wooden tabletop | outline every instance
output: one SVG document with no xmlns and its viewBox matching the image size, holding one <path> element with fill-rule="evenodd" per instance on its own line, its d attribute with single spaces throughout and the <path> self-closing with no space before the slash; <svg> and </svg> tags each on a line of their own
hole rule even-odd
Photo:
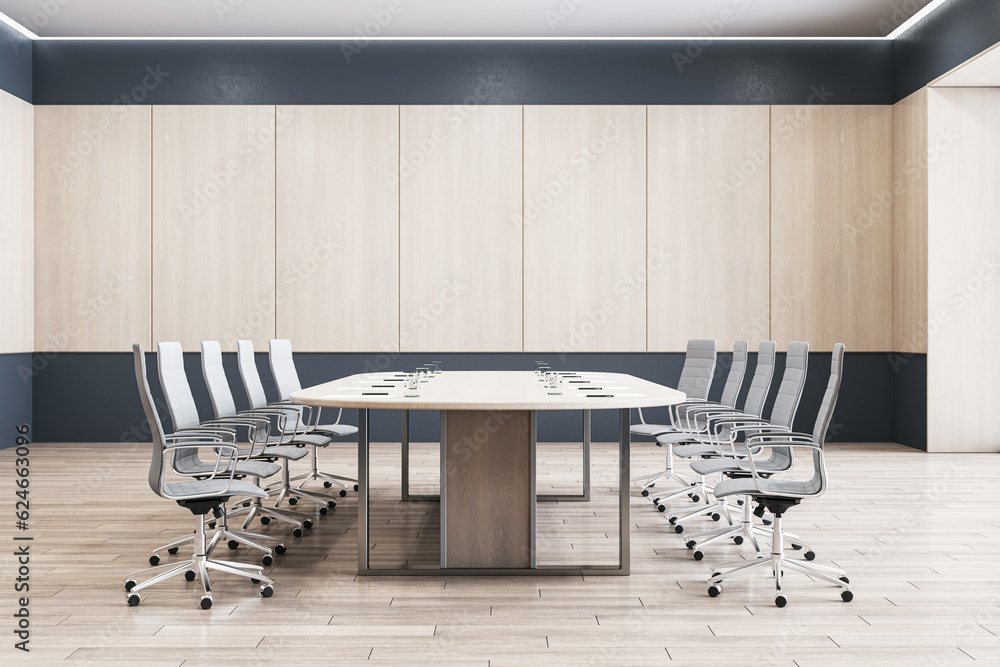
<svg viewBox="0 0 1000 667">
<path fill-rule="evenodd" d="M 562 395 L 551 395 L 533 371 L 445 371 L 420 384 L 419 397 L 408 398 L 404 396 L 406 374 L 388 372 L 353 375 L 291 393 L 290 400 L 294 403 L 313 406 L 370 409 L 457 410 L 548 410 L 613 409 L 673 405 L 686 399 L 682 392 L 626 374 L 590 372 L 562 372 Z"/>
</svg>

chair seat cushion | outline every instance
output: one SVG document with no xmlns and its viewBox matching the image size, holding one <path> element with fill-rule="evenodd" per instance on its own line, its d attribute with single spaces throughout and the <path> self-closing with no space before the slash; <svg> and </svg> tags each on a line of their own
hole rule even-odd
<svg viewBox="0 0 1000 667">
<path fill-rule="evenodd" d="M 268 446 L 261 452 L 259 447 L 255 448 L 255 456 L 262 458 L 273 458 L 293 460 L 299 460 L 308 455 L 308 451 L 301 447 L 283 445 L 281 446 Z M 239 453 L 242 457 L 250 455 L 250 448 L 240 448 Z"/>
<path fill-rule="evenodd" d="M 673 426 L 656 424 L 640 424 L 632 424 L 630 428 L 632 434 L 649 436 L 654 437 L 664 433 L 675 432 L 676 430 Z"/>
<path fill-rule="evenodd" d="M 674 445 L 680 443 L 688 443 L 692 441 L 693 437 L 690 433 L 672 432 L 670 433 L 666 433 L 656 436 L 657 444 L 660 445 Z M 673 449 L 676 453 L 677 448 Z"/>
<path fill-rule="evenodd" d="M 235 479 L 231 481 L 226 479 L 192 480 L 164 484 L 165 495 L 169 497 L 195 497 L 199 496 L 212 497 L 230 497 L 234 496 L 267 498 L 268 494 L 259 487 L 247 481 Z"/>
<path fill-rule="evenodd" d="M 803 497 L 815 495 L 820 491 L 820 485 L 818 480 L 800 481 L 785 480 L 778 478 L 762 479 L 756 480 L 752 478 L 725 479 L 714 486 L 713 494 L 718 498 L 734 495 L 764 496 L 777 493 L 783 494 L 787 493 Z"/>
<path fill-rule="evenodd" d="M 358 432 L 357 427 L 345 424 L 325 424 L 314 427 L 312 430 L 320 434 L 331 434 L 335 436 L 343 436 L 352 435 Z"/>
</svg>

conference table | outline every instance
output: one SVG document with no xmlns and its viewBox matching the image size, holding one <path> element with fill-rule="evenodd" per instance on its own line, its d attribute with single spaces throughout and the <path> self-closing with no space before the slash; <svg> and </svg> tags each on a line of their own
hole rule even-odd
<svg viewBox="0 0 1000 667">
<path fill-rule="evenodd" d="M 290 401 L 305 406 L 358 409 L 358 570 L 362 575 L 514 575 L 541 574 L 558 575 L 629 574 L 629 501 L 630 409 L 674 405 L 686 399 L 682 392 L 626 374 L 560 371 L 560 388 L 550 388 L 541 375 L 531 371 L 447 371 L 425 377 L 417 392 L 406 389 L 408 374 L 390 372 L 353 375 L 291 393 Z M 591 410 L 617 410 L 619 414 L 618 514 L 619 550 L 618 565 L 537 565 L 536 508 L 539 497 L 536 490 L 536 419 L 538 410 L 582 410 L 585 416 L 585 439 L 589 441 L 589 416 Z M 372 568 L 370 558 L 370 472 L 369 411 L 374 410 L 403 410 L 404 421 L 410 410 L 440 411 L 440 567 Z"/>
</svg>

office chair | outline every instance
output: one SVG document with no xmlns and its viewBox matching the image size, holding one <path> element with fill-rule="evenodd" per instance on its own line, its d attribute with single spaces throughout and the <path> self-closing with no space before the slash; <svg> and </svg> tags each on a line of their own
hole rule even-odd
<svg viewBox="0 0 1000 667">
<path fill-rule="evenodd" d="M 718 402 L 706 401 L 686 401 L 677 405 L 673 414 L 676 418 L 674 431 L 662 433 L 656 437 L 658 446 L 670 445 L 672 454 L 672 445 L 689 441 L 693 435 L 707 426 L 706 415 L 719 411 L 729 414 L 735 412 L 735 407 L 747 368 L 749 341 L 743 340 L 734 342 L 732 361 L 722 394 Z M 674 490 L 654 499 L 654 506 L 665 508 L 665 502 L 677 496 L 688 495 L 696 502 L 702 498 L 707 502 L 703 481 L 696 479 L 694 484 Z M 644 496 L 649 496 L 650 489 L 644 487 L 640 493 Z"/>
<path fill-rule="evenodd" d="M 791 342 L 786 353 L 785 368 L 769 420 L 750 415 L 722 416 L 711 420 L 710 433 L 706 441 L 685 450 L 684 455 L 722 457 L 699 460 L 691 463 L 691 469 L 699 475 L 724 474 L 734 465 L 733 459 L 746 456 L 745 446 L 736 447 L 736 438 L 742 434 L 772 430 L 790 430 L 804 389 L 808 365 L 808 342 Z M 708 507 L 679 515 L 671 516 L 669 520 L 677 533 L 684 533 L 683 521 L 695 515 L 710 514 L 714 520 L 720 512 L 732 526 L 727 500 L 716 497 L 716 502 Z M 730 529 L 725 528 L 691 535 L 688 539 L 689 548 L 693 548 L 691 542 L 697 543 L 697 536 L 708 535 L 712 536 Z M 783 460 L 777 460 L 774 465 L 783 465 Z"/>
<path fill-rule="evenodd" d="M 286 423 L 290 417 L 293 421 L 298 420 L 298 415 L 289 411 L 273 409 L 252 409 L 237 412 L 230 385 L 223 366 L 221 347 L 218 341 L 202 341 L 201 346 L 201 356 L 203 375 L 217 419 L 222 420 L 244 417 L 263 418 L 277 423 L 280 435 L 276 441 L 269 431 L 259 433 L 254 444 L 267 443 L 266 453 L 277 451 L 282 453 L 285 463 L 279 468 L 282 475 L 282 486 L 269 495 L 280 495 L 280 488 L 287 487 L 290 474 L 288 465 L 291 460 L 299 460 L 306 455 L 302 448 L 293 446 L 299 440 L 289 432 Z M 229 511 L 231 517 L 247 514 L 243 524 L 244 530 L 258 515 L 262 523 L 267 524 L 272 519 L 291 524 L 296 537 L 301 536 L 301 530 L 310 519 L 308 514 L 265 505 L 258 499 L 250 499 L 251 504 Z M 327 513 L 329 503 L 319 509 L 321 516 Z M 288 441 L 276 447 L 271 445 L 282 442 L 285 435 L 289 436 Z"/>
<path fill-rule="evenodd" d="M 308 432 L 302 417 L 303 413 L 295 406 L 287 402 L 281 403 L 269 404 L 257 370 L 252 341 L 240 339 L 237 343 L 237 360 L 241 378 L 252 410 L 276 410 L 285 413 L 295 425 L 291 433 L 278 429 L 281 437 L 288 435 L 293 438 L 295 443 L 304 447 L 326 446 L 331 440 L 328 436 Z M 286 498 L 291 505 L 297 504 L 299 498 L 308 500 L 318 505 L 333 508 L 337 505 L 334 498 L 326 494 L 299 488 L 294 490 L 290 484 L 291 480 L 286 471 L 283 473 L 280 488 L 272 490 L 278 495 L 274 507 L 278 508 Z M 303 449 L 303 457 L 307 454 Z"/>
<path fill-rule="evenodd" d="M 231 419 L 200 422 L 183 367 L 183 355 L 179 343 L 162 343 L 157 345 L 157 357 L 161 383 L 175 429 L 174 433 L 206 438 L 222 433 L 237 446 L 237 427 L 245 427 L 251 432 L 267 426 L 258 418 L 250 421 Z M 282 554 L 287 550 L 280 538 L 246 531 L 245 525 L 242 530 L 231 530 L 228 525 L 228 517 L 223 507 L 213 511 L 217 520 L 209 525 L 215 530 L 208 544 L 207 553 L 211 553 L 219 542 L 225 542 L 232 550 L 242 545 L 263 552 L 262 563 L 272 565 L 274 553 Z M 249 449 L 240 448 L 235 475 L 260 479 L 272 476 L 282 469 L 273 462 L 276 456 L 289 454 L 278 449 L 265 452 L 263 446 L 254 446 Z M 198 476 L 207 474 L 213 469 L 211 465 L 201 461 L 196 450 L 189 450 L 173 458 L 174 471 L 182 475 Z M 163 552 L 176 554 L 180 546 L 194 541 L 194 536 L 189 534 L 155 549 L 149 559 L 151 565 L 157 565 Z M 280 542 L 272 549 L 260 543 L 267 541 Z"/>
<path fill-rule="evenodd" d="M 221 433 L 213 437 L 196 434 L 165 434 L 155 408 L 146 376 L 144 352 L 140 344 L 134 344 L 133 349 L 135 373 L 143 409 L 152 434 L 152 454 L 148 477 L 150 488 L 159 496 L 174 501 L 196 516 L 193 557 L 182 562 L 160 565 L 130 573 L 125 580 L 126 600 L 131 607 L 140 604 L 139 591 L 166 580 L 183 574 L 189 582 L 200 577 L 203 589 L 200 605 L 204 610 L 212 607 L 212 594 L 208 571 L 214 570 L 242 576 L 260 584 L 260 593 L 264 598 L 273 595 L 273 579 L 263 575 L 262 567 L 209 558 L 205 527 L 205 515 L 222 507 L 233 497 L 266 497 L 265 492 L 250 482 L 236 478 L 240 450 L 235 442 L 226 442 Z M 168 457 L 174 460 L 173 469 L 177 470 L 176 459 L 200 450 L 210 450 L 215 456 L 215 462 L 211 469 L 202 471 L 192 479 L 169 483 L 164 480 Z M 156 571 L 161 571 L 140 584 L 135 577 Z"/>
<path fill-rule="evenodd" d="M 269 340 L 269 361 L 280 401 L 287 402 L 291 393 L 301 390 L 301 385 L 294 362 L 290 341 L 286 339 Z M 322 407 L 293 406 L 305 415 L 307 424 L 306 431 L 333 437 L 340 437 L 356 434 L 359 430 L 354 426 L 340 423 L 343 410 L 338 409 L 336 421 L 331 424 L 320 424 Z M 312 447 L 311 470 L 307 473 L 296 477 L 291 481 L 304 480 L 297 488 L 301 489 L 307 482 L 315 480 L 322 481 L 325 488 L 329 488 L 334 485 L 340 486 L 340 497 L 347 496 L 347 483 L 352 484 L 356 492 L 358 488 L 357 479 L 322 472 L 318 468 L 318 447 Z"/>
<path fill-rule="evenodd" d="M 749 435 L 745 442 L 749 452 L 744 464 L 748 475 L 723 481 L 716 486 L 716 496 L 723 498 L 734 495 L 743 495 L 759 505 L 756 513 L 759 517 L 766 510 L 773 515 L 772 552 L 770 558 L 759 558 L 751 562 L 741 561 L 720 565 L 708 580 L 710 597 L 716 597 L 723 592 L 722 582 L 761 567 L 771 567 L 776 589 L 775 605 L 782 608 L 788 603 L 782 585 L 785 568 L 840 586 L 842 600 L 849 603 L 853 598 L 849 580 L 844 570 L 786 557 L 784 553 L 784 536 L 782 524 L 784 512 L 808 498 L 817 498 L 825 492 L 827 485 L 824 451 L 825 437 L 832 418 L 840 388 L 845 346 L 839 343 L 833 349 L 830 377 L 817 416 L 812 434 L 773 432 Z M 771 475 L 761 468 L 754 455 L 767 448 L 772 451 L 769 461 L 780 455 L 790 459 L 794 448 L 805 449 L 811 451 L 812 477 L 806 481 L 794 481 L 779 475 Z"/>
<path fill-rule="evenodd" d="M 688 458 L 714 454 L 714 448 L 710 445 L 700 444 L 697 439 L 707 434 L 712 419 L 737 416 L 760 417 L 771 385 L 775 365 L 776 345 L 772 340 L 759 343 L 756 366 L 742 410 L 730 409 L 724 407 L 730 404 L 724 400 L 718 405 L 709 405 L 693 406 L 687 410 L 682 424 L 683 434 L 665 434 L 659 437 L 670 438 L 674 443 L 673 454 Z M 692 489 L 693 494 L 702 497 L 708 504 L 708 491 L 704 475 L 697 473 Z M 664 497 L 654 497 L 653 503 L 661 513 L 666 510 L 666 500 L 680 494 L 675 493 Z M 711 514 L 713 518 L 721 518 L 722 514 L 717 512 Z M 722 399 L 727 398 L 725 391 Z M 727 391 L 729 386 L 727 379 Z"/>
<path fill-rule="evenodd" d="M 717 344 L 715 340 L 695 340 L 689 341 L 683 366 L 677 389 L 686 395 L 685 406 L 706 401 L 715 369 Z M 668 444 L 666 448 L 666 463 L 664 472 L 641 476 L 630 479 L 634 482 L 646 480 L 643 489 L 653 488 L 657 482 L 671 480 L 682 483 L 686 494 L 692 481 L 690 477 L 676 473 L 673 466 L 672 445 Z M 631 433 L 638 435 L 656 436 L 660 434 L 674 432 L 678 430 L 675 406 L 671 406 L 669 413 L 672 423 L 668 425 L 650 424 L 645 423 L 641 407 L 639 411 L 640 423 L 631 425 Z"/>
</svg>

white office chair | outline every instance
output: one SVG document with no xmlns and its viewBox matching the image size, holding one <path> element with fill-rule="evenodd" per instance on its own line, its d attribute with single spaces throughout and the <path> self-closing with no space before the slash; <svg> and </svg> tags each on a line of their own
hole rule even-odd
<svg viewBox="0 0 1000 667">
<path fill-rule="evenodd" d="M 236 478 L 240 454 L 235 441 L 226 443 L 221 432 L 213 437 L 195 433 L 165 434 L 153 401 L 146 376 L 144 353 L 140 344 L 134 344 L 133 349 L 135 373 L 144 412 L 152 434 L 152 454 L 148 477 L 149 484 L 154 493 L 187 509 L 195 515 L 194 552 L 191 558 L 182 562 L 165 564 L 129 573 L 124 583 L 127 604 L 134 607 L 140 603 L 139 591 L 168 579 L 182 575 L 189 581 L 200 578 L 203 589 L 200 605 L 204 609 L 211 608 L 213 600 L 208 571 L 213 570 L 241 576 L 261 585 L 260 594 L 265 598 L 273 595 L 273 580 L 263 574 L 262 567 L 210 558 L 205 528 L 205 514 L 224 507 L 231 497 L 265 497 L 265 492 L 250 482 Z M 166 482 L 166 469 L 178 470 L 176 464 L 168 465 L 167 460 L 190 456 L 195 451 L 210 451 L 215 459 L 211 467 L 186 476 L 184 481 Z M 160 572 L 140 583 L 136 577 L 150 572 Z"/>
<path fill-rule="evenodd" d="M 269 340 L 269 361 L 280 401 L 288 401 L 290 394 L 301 389 L 301 385 L 294 362 L 290 341 L 286 339 Z M 343 410 L 339 408 L 335 423 L 320 424 L 322 408 L 296 405 L 305 417 L 307 431 L 333 437 L 341 437 L 356 434 L 358 430 L 355 426 L 340 423 Z M 305 480 L 297 487 L 300 489 L 311 480 L 322 481 L 325 489 L 335 485 L 341 487 L 340 493 L 341 497 L 346 496 L 348 484 L 353 485 L 354 491 L 358 489 L 357 479 L 326 473 L 319 470 L 317 447 L 312 447 L 311 472 L 294 477 L 292 481 Z"/>
<path fill-rule="evenodd" d="M 678 406 L 671 406 L 669 413 L 672 424 L 647 424 L 644 420 L 643 409 L 639 409 L 640 423 L 631 425 L 631 434 L 653 436 L 679 431 L 676 409 L 681 406 L 685 407 L 706 401 L 714 374 L 717 352 L 717 342 L 713 340 L 691 340 L 688 344 L 684 364 L 677 388 L 687 396 L 686 401 Z M 679 482 L 685 487 L 683 491 L 687 494 L 692 479 L 675 471 L 673 466 L 672 445 L 666 445 L 665 470 L 661 472 L 632 478 L 631 482 L 644 481 L 643 489 L 653 488 L 657 483 L 671 480 Z"/>
<path fill-rule="evenodd" d="M 710 597 L 721 595 L 723 589 L 722 582 L 760 568 L 770 569 L 774 579 L 776 591 L 775 604 L 783 608 L 788 602 L 781 583 L 786 569 L 836 585 L 841 589 L 841 599 L 847 603 L 854 599 L 849 580 L 844 570 L 786 557 L 784 551 L 785 535 L 782 528 L 783 513 L 808 498 L 817 498 L 825 492 L 827 485 L 824 451 L 826 433 L 830 424 L 840 390 L 845 345 L 839 343 L 834 346 L 831 362 L 831 371 L 812 434 L 774 431 L 747 436 L 746 441 L 748 454 L 742 466 L 743 474 L 738 477 L 734 476 L 716 485 L 716 496 L 722 498 L 734 495 L 743 496 L 758 504 L 757 514 L 762 515 L 765 510 L 774 515 L 771 558 L 758 558 L 752 561 L 738 561 L 717 566 L 708 581 Z M 794 448 L 809 450 L 811 454 L 811 477 L 805 481 L 789 480 L 786 475 L 768 473 L 755 456 L 763 450 L 770 450 L 770 456 L 764 461 L 771 463 L 777 458 L 787 458 L 790 462 Z"/>
<path fill-rule="evenodd" d="M 305 447 L 313 448 L 329 444 L 331 439 L 327 436 L 309 431 L 303 417 L 303 413 L 295 406 L 287 402 L 269 404 L 257 370 L 252 341 L 240 339 L 237 343 L 237 360 L 241 378 L 252 410 L 273 410 L 280 411 L 289 416 L 289 421 L 295 425 L 292 431 L 279 431 L 279 435 L 293 437 L 295 442 Z M 308 500 L 320 506 L 325 505 L 331 509 L 336 506 L 336 499 L 326 494 L 300 488 L 293 489 L 290 485 L 291 479 L 283 475 L 275 507 L 279 507 L 286 498 L 291 505 L 295 505 L 300 498 Z M 309 454 L 303 450 L 303 457 Z"/>
</svg>

